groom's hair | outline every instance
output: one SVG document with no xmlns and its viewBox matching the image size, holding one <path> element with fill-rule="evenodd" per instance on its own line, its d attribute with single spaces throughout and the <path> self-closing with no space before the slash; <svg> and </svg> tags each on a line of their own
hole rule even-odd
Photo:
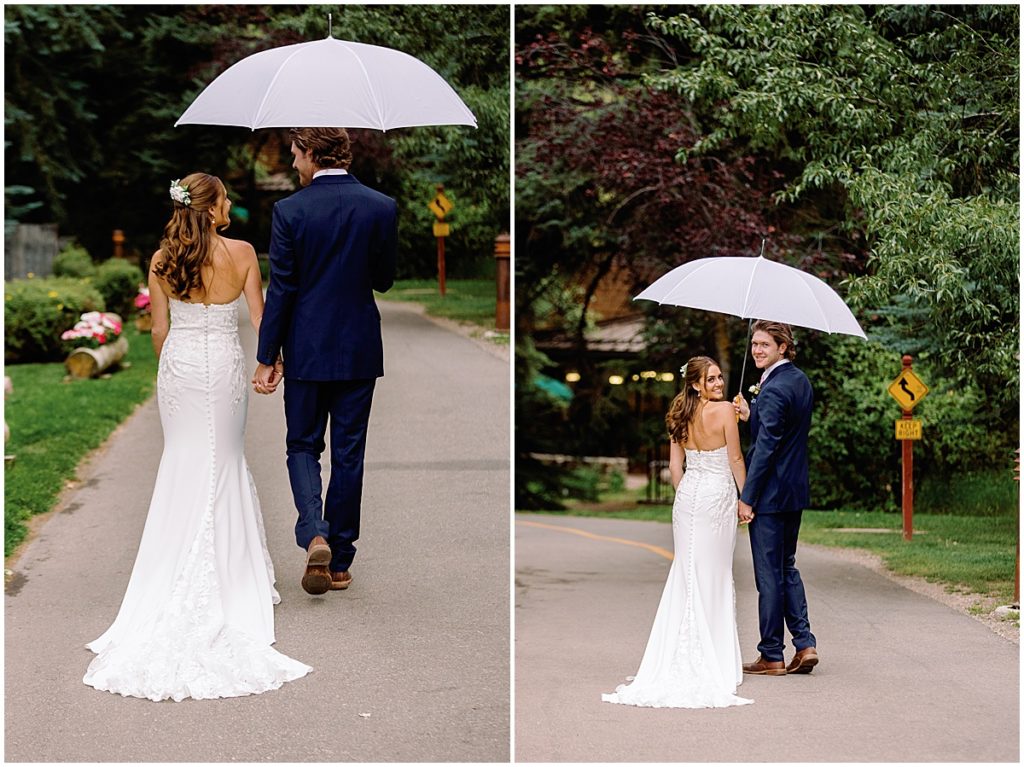
<svg viewBox="0 0 1024 767">
<path fill-rule="evenodd" d="M 796 346 L 791 326 L 785 323 L 763 320 L 757 320 L 754 324 L 751 332 L 763 331 L 771 336 L 777 345 L 786 345 L 786 349 L 782 356 L 791 361 L 796 357 Z"/>
<path fill-rule="evenodd" d="M 320 169 L 340 168 L 347 169 L 351 165 L 352 157 L 349 135 L 344 128 L 293 128 L 289 130 L 289 136 L 291 140 L 300 151 L 311 150 L 313 163 Z"/>
</svg>

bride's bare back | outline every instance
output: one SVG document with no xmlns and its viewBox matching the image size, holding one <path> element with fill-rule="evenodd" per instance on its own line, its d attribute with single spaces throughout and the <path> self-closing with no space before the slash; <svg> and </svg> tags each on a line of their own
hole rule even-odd
<svg viewBox="0 0 1024 767">
<path fill-rule="evenodd" d="M 686 443 L 681 445 L 673 440 L 670 444 L 670 471 L 673 486 L 677 487 L 682 476 L 684 463 L 684 450 L 693 450 L 708 452 L 727 447 L 730 467 L 738 488 L 741 492 L 745 481 L 745 469 L 733 404 L 726 401 L 707 401 L 697 412 L 688 426 Z"/>
<path fill-rule="evenodd" d="M 229 304 L 244 294 L 248 308 L 252 326 L 258 332 L 264 306 L 261 277 L 257 255 L 252 245 L 246 241 L 229 239 L 216 235 L 212 240 L 209 263 L 201 267 L 202 286 L 184 299 L 186 303 L 219 304 Z M 150 299 L 153 318 L 153 343 L 158 356 L 169 328 L 169 299 L 183 300 L 175 295 L 167 281 L 153 271 L 164 260 L 163 252 L 159 250 L 153 255 L 149 276 Z"/>
</svg>

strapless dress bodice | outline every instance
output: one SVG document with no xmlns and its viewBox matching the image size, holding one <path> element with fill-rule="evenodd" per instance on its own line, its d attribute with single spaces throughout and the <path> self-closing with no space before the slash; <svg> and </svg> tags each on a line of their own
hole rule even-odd
<svg viewBox="0 0 1024 767">
<path fill-rule="evenodd" d="M 731 477 L 727 445 L 717 449 L 708 451 L 692 449 L 685 449 L 686 463 L 686 471 L 699 470 Z"/>
<path fill-rule="evenodd" d="M 221 304 L 208 304 L 185 302 L 175 299 L 170 299 L 171 328 L 176 331 L 187 330 L 197 330 L 212 333 L 233 333 L 237 331 L 238 325 L 238 307 L 241 295 L 232 302 Z"/>
</svg>

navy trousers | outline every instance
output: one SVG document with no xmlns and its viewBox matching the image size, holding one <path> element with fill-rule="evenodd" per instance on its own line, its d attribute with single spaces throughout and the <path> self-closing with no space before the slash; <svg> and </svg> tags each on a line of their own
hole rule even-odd
<svg viewBox="0 0 1024 767">
<path fill-rule="evenodd" d="M 366 437 L 375 379 L 320 382 L 285 378 L 284 397 L 287 431 L 287 465 L 293 497 L 298 515 L 295 531 L 297 545 L 305 551 L 314 537 L 321 536 L 328 540 L 332 553 L 330 569 L 337 572 L 348 570 L 355 556 L 354 542 L 358 539 Z M 325 448 L 324 436 L 330 423 L 331 470 L 326 499 L 322 501 L 322 486 L 320 458 Z"/>
<path fill-rule="evenodd" d="M 757 514 L 748 527 L 752 553 L 756 587 L 758 591 L 759 621 L 761 639 L 757 649 L 766 661 L 782 661 L 784 645 L 784 620 L 793 638 L 793 645 L 797 651 L 816 645 L 816 639 L 810 630 L 804 586 L 799 572 L 795 565 L 797 541 L 802 515 L 801 511 L 779 513 Z"/>
</svg>

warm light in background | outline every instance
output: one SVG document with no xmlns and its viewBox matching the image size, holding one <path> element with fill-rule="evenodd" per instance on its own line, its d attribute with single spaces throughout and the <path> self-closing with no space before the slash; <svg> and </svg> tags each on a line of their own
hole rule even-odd
<svg viewBox="0 0 1024 767">
<path fill-rule="evenodd" d="M 611 375 L 608 379 L 609 384 L 614 385 L 620 385 L 624 383 L 624 378 L 619 375 Z"/>
<path fill-rule="evenodd" d="M 674 374 L 670 372 L 660 373 L 659 380 L 666 382 L 672 382 L 674 379 Z"/>
<path fill-rule="evenodd" d="M 567 382 L 574 383 L 580 381 L 581 377 L 578 372 L 570 372 L 565 375 L 565 379 Z"/>
</svg>

